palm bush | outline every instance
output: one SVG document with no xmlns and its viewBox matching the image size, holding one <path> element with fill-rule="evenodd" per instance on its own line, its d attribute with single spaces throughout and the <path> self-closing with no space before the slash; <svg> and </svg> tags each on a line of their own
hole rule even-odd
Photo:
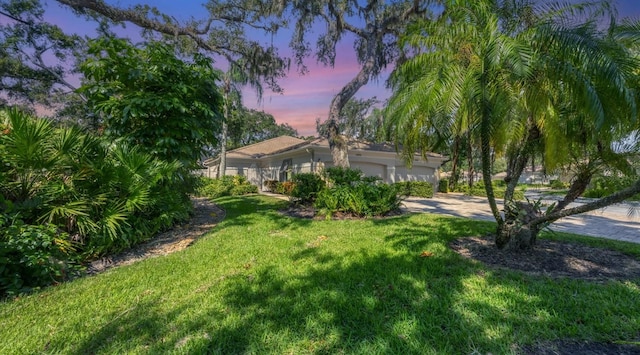
<svg viewBox="0 0 640 355">
<path fill-rule="evenodd" d="M 325 215 L 328 219 L 334 214 L 339 212 L 361 216 L 381 216 L 398 209 L 401 202 L 400 191 L 398 186 L 390 185 L 383 183 L 378 177 L 364 177 L 362 171 L 345 168 L 330 168 L 325 171 L 325 178 L 330 182 L 330 186 L 320 191 L 314 204 L 321 215 Z"/>
<path fill-rule="evenodd" d="M 14 279 L 3 283 L 15 289 L 19 284 L 22 289 L 42 284 L 45 279 L 51 282 L 58 281 L 58 276 L 53 277 L 49 261 L 62 265 L 74 259 L 86 260 L 104 254 L 124 249 L 151 237 L 159 231 L 187 218 L 192 207 L 188 198 L 178 187 L 184 182 L 174 173 L 182 166 L 178 163 L 158 160 L 134 147 L 115 141 L 109 141 L 83 132 L 77 128 L 55 128 L 50 121 L 33 118 L 16 110 L 0 111 L 0 188 L 4 201 L 0 207 L 4 217 L 3 225 L 8 231 L 3 236 L 3 270 L 24 269 L 27 274 L 33 266 L 49 277 L 27 277 L 14 273 Z M 31 260 L 36 253 L 43 260 L 25 265 L 23 260 Z M 54 246 L 73 245 L 72 249 L 66 248 L 63 254 Z"/>
</svg>

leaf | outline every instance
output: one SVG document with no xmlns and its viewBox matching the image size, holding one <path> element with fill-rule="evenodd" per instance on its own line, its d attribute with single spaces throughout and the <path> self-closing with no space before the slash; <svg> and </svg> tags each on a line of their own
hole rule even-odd
<svg viewBox="0 0 640 355">
<path fill-rule="evenodd" d="M 426 258 L 424 257 L 430 257 L 434 256 L 434 253 L 433 253 L 429 251 L 423 251 L 420 255 L 420 257 Z"/>
</svg>

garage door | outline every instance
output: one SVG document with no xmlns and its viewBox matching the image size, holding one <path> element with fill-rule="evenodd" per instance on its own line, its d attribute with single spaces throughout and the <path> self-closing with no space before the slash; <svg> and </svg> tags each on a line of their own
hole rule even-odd
<svg viewBox="0 0 640 355">
<path fill-rule="evenodd" d="M 404 166 L 396 166 L 396 181 L 428 181 L 434 183 L 435 179 L 434 175 L 436 169 L 428 167 L 413 167 L 412 169 L 408 169 Z"/>
<path fill-rule="evenodd" d="M 365 176 L 376 176 L 384 179 L 386 175 L 386 166 L 380 164 L 363 162 L 355 162 L 351 164 L 351 167 L 355 169 L 359 169 L 363 172 Z"/>
</svg>

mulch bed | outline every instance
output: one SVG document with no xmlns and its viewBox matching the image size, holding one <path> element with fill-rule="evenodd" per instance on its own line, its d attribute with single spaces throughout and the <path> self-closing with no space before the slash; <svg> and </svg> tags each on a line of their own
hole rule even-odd
<svg viewBox="0 0 640 355">
<path fill-rule="evenodd" d="M 454 240 L 450 245 L 452 249 L 461 255 L 484 263 L 490 266 L 495 267 L 521 271 L 530 275 L 541 275 L 555 278 L 562 277 L 577 279 L 600 281 L 613 280 L 627 280 L 640 278 L 640 262 L 634 257 L 612 250 L 592 247 L 577 243 L 569 243 L 538 239 L 535 246 L 532 250 L 518 252 L 497 250 L 492 237 L 466 237 Z"/>
</svg>

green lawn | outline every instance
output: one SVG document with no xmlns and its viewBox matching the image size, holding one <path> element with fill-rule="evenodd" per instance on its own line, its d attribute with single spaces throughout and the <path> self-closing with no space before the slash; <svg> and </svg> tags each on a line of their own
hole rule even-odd
<svg viewBox="0 0 640 355">
<path fill-rule="evenodd" d="M 429 215 L 415 215 L 359 221 L 314 221 L 291 219 L 274 212 L 283 202 L 264 197 L 256 196 L 216 200 L 227 212 L 227 218 L 209 234 L 184 251 L 112 270 L 97 276 L 85 278 L 12 301 L 0 303 L 0 354 L 53 353 L 77 354 L 98 353 L 274 353 L 278 354 L 339 353 L 377 354 L 382 353 L 510 353 L 520 345 L 558 338 L 569 338 L 602 341 L 636 341 L 640 328 L 640 290 L 637 282 L 609 282 L 603 284 L 525 276 L 517 272 L 495 271 L 462 258 L 448 249 L 447 243 L 455 237 L 484 234 L 494 229 L 491 223 Z M 616 247 L 639 252 L 638 247 L 617 243 Z M 420 258 L 422 250 L 434 253 L 432 257 Z"/>
</svg>

